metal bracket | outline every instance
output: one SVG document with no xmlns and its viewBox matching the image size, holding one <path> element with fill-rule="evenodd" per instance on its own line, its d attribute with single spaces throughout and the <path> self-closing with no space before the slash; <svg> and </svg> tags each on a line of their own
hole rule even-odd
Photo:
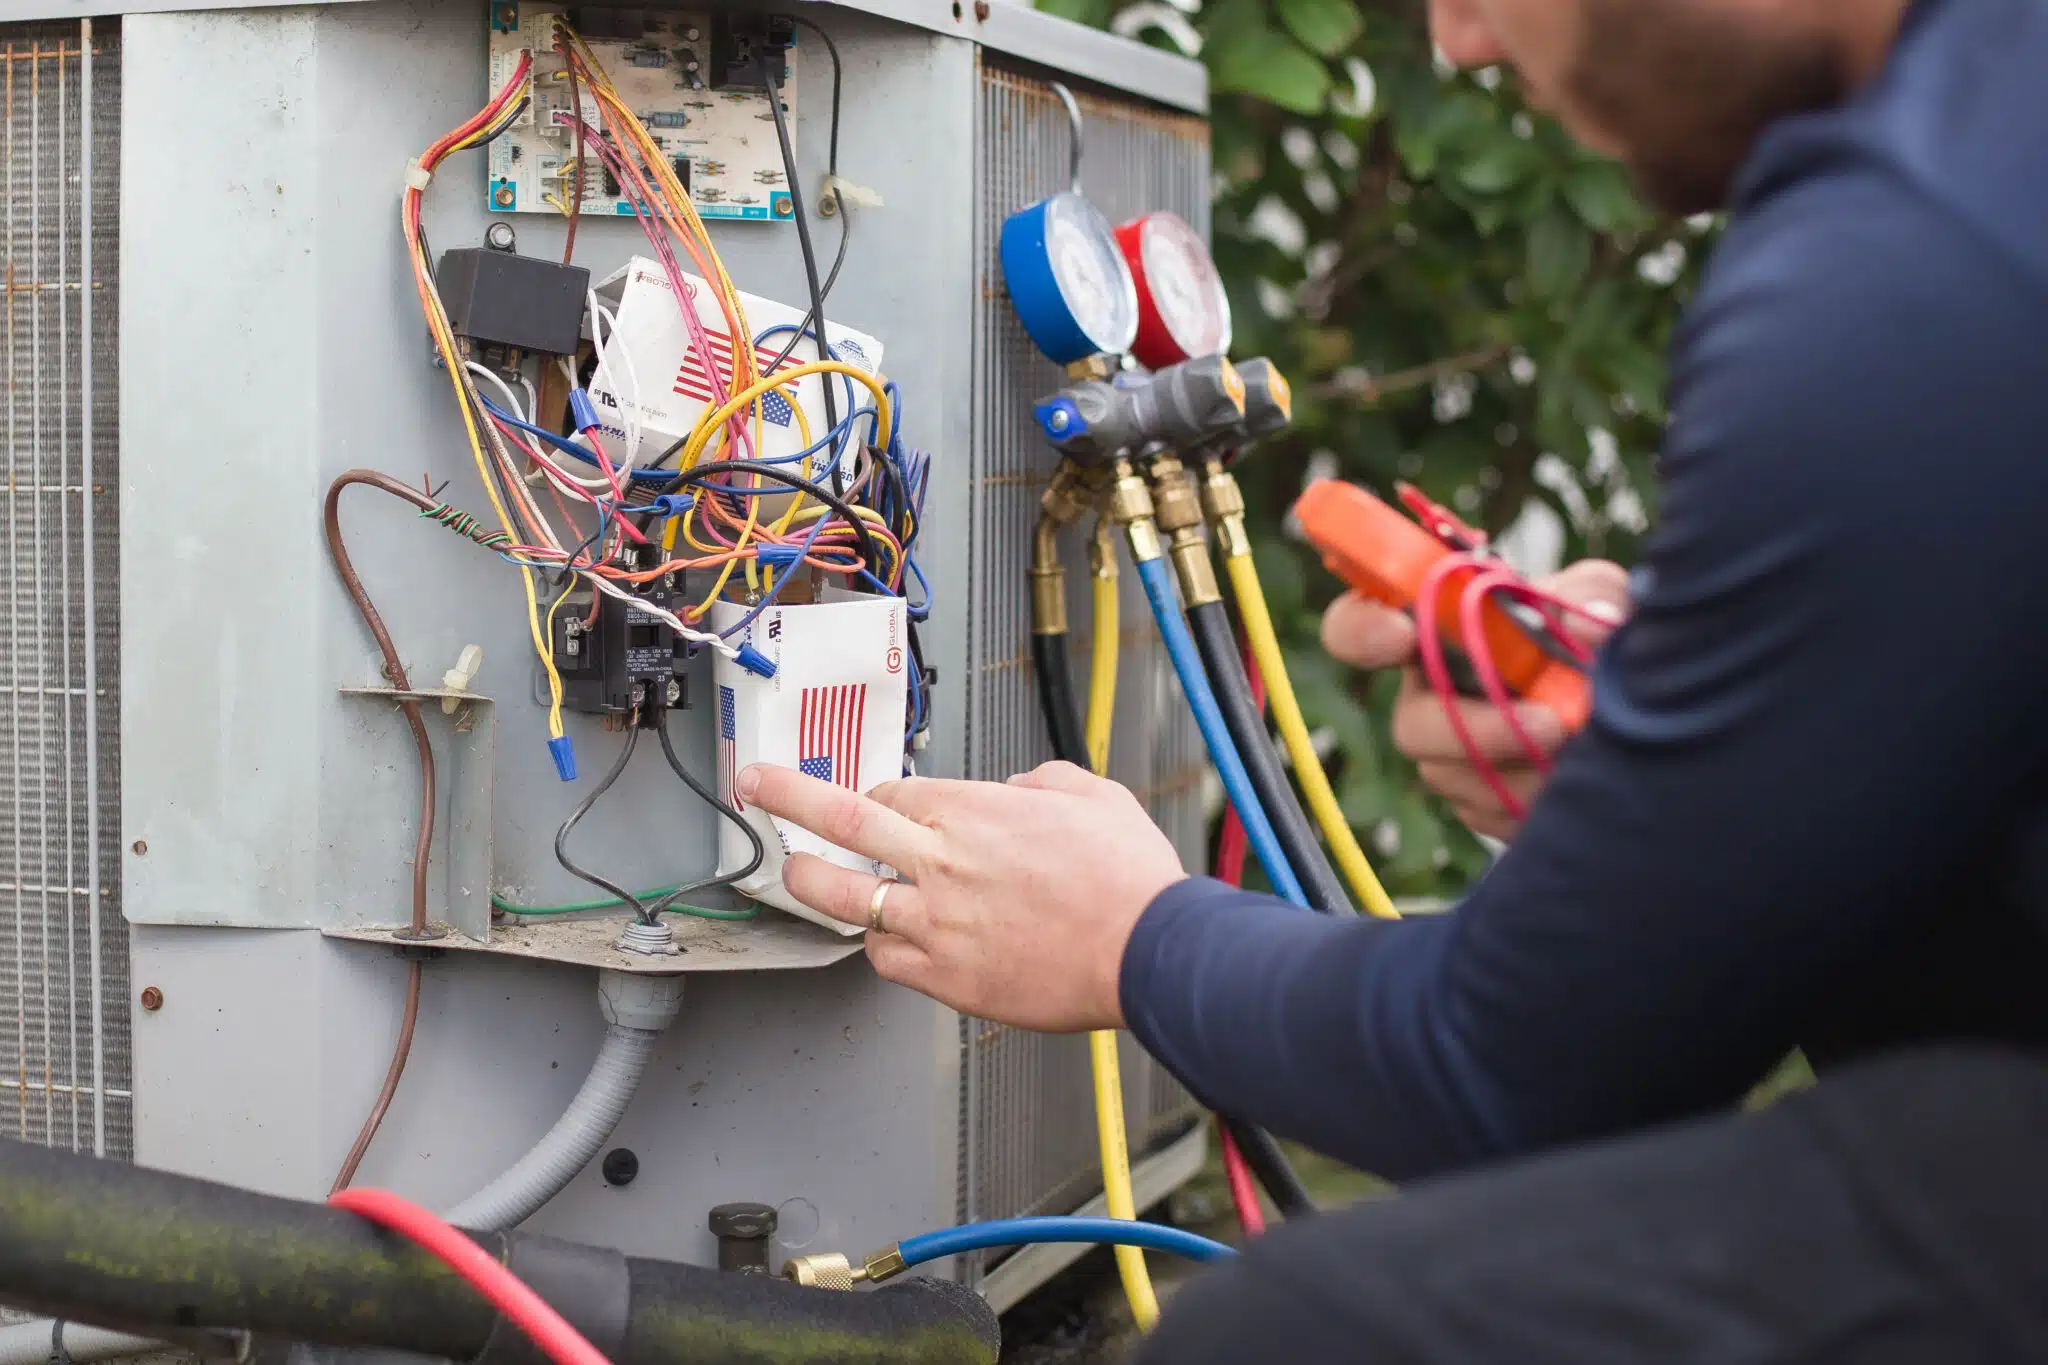
<svg viewBox="0 0 2048 1365">
<path fill-rule="evenodd" d="M 489 942 L 491 925 L 492 845 L 492 795 L 495 759 L 495 704 L 491 698 L 464 690 L 345 687 L 339 690 L 344 697 L 391 706 L 409 701 L 418 703 L 436 751 L 439 796 L 432 855 L 438 872 L 439 914 L 460 934 L 479 943 Z M 442 702 L 457 703 L 452 713 L 444 712 Z"/>
</svg>

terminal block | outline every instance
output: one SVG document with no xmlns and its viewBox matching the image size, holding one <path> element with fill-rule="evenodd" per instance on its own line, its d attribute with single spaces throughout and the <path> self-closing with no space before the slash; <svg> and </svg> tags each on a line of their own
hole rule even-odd
<svg viewBox="0 0 2048 1365">
<path fill-rule="evenodd" d="M 679 586 L 674 575 L 665 575 L 637 588 L 633 602 L 598 594 L 592 616 L 593 588 L 574 589 L 553 613 L 552 643 L 554 660 L 562 681 L 564 709 L 586 714 L 623 715 L 638 710 L 647 715 L 655 705 L 676 709 L 687 707 L 686 646 L 667 622 L 640 607 L 640 602 L 673 612 Z"/>
</svg>

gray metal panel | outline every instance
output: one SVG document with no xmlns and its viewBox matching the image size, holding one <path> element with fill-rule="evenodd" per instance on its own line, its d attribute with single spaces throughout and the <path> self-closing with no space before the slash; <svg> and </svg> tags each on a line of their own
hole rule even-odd
<svg viewBox="0 0 2048 1365">
<path fill-rule="evenodd" d="M 944 0 L 839 0 L 831 5 L 809 0 L 804 7 L 861 12 L 934 33 L 964 38 L 1021 61 L 1035 63 L 1179 109 L 1199 113 L 1207 110 L 1206 69 L 1198 62 L 1079 25 L 1007 0 L 985 6 Z M 0 0 L 0 20 L 219 9 L 257 9 L 289 5 L 347 3 L 352 0 Z M 442 0 L 446 3 L 465 4 L 470 0 Z"/>
<path fill-rule="evenodd" d="M 137 917 L 289 925 L 403 913 L 417 789 L 405 729 L 335 690 L 376 681 L 372 645 L 334 578 L 320 533 L 319 502 L 330 477 L 355 463 L 449 483 L 450 499 L 485 510 L 443 376 L 431 367 L 396 220 L 405 163 L 484 97 L 484 7 L 425 1 L 127 19 L 128 98 L 153 112 L 125 137 L 124 413 L 130 517 L 126 836 L 151 845 L 128 869 Z M 693 979 L 680 1021 L 616 1139 L 642 1156 L 642 1176 L 625 1192 L 587 1175 L 539 1216 L 536 1227 L 643 1252 L 709 1259 L 702 1211 L 720 1199 L 807 1200 L 817 1246 L 864 1247 L 949 1221 L 954 1206 L 958 1049 L 956 1016 L 851 962 L 813 971 Z M 403 965 L 388 951 L 296 929 L 137 926 L 136 980 L 164 991 L 164 1009 L 138 1019 L 138 1155 L 148 1163 L 307 1197 L 323 1192 L 382 1078 L 402 997 Z M 831 22 L 848 68 L 841 170 L 884 193 L 888 207 L 861 215 L 830 316 L 884 337 L 916 441 L 936 452 L 926 567 L 943 594 L 926 643 L 942 671 L 931 767 L 959 771 L 968 423 L 971 223 L 959 207 L 972 166 L 973 46 L 851 14 Z M 454 954 L 429 965 L 415 1055 L 361 1177 L 441 1204 L 468 1193 L 545 1129 L 579 1081 L 599 1038 L 591 971 Z M 349 543 L 410 666 L 429 682 L 472 640 L 486 648 L 478 688 L 497 699 L 496 856 L 503 883 L 538 900 L 587 895 L 552 864 L 552 830 L 584 789 L 557 782 L 545 752 L 517 581 L 502 564 L 369 492 L 344 504 Z M 579 851 L 629 881 L 651 886 L 709 863 L 711 822 L 650 753 L 579 834 Z M 721 223 L 710 229 L 742 289 L 798 299 L 802 270 L 787 227 Z M 479 241 L 486 224 L 480 161 L 453 160 L 430 190 L 426 226 L 437 248 Z M 798 54 L 799 157 L 813 182 L 824 164 L 829 66 L 809 47 Z M 632 223 L 585 219 L 577 259 L 602 273 L 643 247 Z M 684 760 L 711 772 L 711 711 L 679 716 Z M 556 221 L 516 222 L 523 251 L 560 252 Z M 600 766 L 614 737 L 572 719 L 587 769 Z"/>
<path fill-rule="evenodd" d="M 120 63 L 119 26 L 100 25 L 87 89 L 80 22 L 0 26 L 0 180 L 7 196 L 0 251 L 5 277 L 5 407 L 0 422 L 7 473 L 0 561 L 0 1134 L 123 1158 L 132 1153 L 127 939 L 119 905 L 118 692 L 110 666 L 119 649 L 113 477 L 117 460 L 115 314 Z"/>
<path fill-rule="evenodd" d="M 1051 757 L 1030 671 L 1028 598 L 1024 578 L 1040 489 L 1054 461 L 1030 418 L 1031 403 L 1062 383 L 1060 370 L 1037 353 L 1002 295 L 996 238 L 1008 212 L 1067 186 L 1070 135 L 1064 110 L 1045 82 L 983 61 L 976 190 L 977 292 L 972 588 L 967 776 L 1000 779 Z M 980 1219 L 1065 1211 L 1101 1187 L 1086 1040 L 1029 1033 L 964 1019 L 962 1217 Z M 1202 863 L 1204 830 L 1199 794 L 1206 760 L 1127 557 L 1121 578 L 1118 728 L 1113 732 L 1110 774 L 1138 793 L 1193 867 Z M 1208 131 L 1202 120 L 1084 94 L 1084 190 L 1113 222 L 1156 208 L 1172 208 L 1207 233 Z M 1195 1112 L 1187 1094 L 1126 1038 L 1122 1052 L 1126 1108 L 1134 1150 L 1186 1123 Z M 1082 527 L 1065 537 L 1077 694 L 1086 696 L 1091 612 Z"/>
</svg>

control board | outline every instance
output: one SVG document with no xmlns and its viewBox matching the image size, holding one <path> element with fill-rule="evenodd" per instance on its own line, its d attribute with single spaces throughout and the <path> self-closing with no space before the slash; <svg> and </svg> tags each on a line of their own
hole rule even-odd
<svg viewBox="0 0 2048 1365">
<path fill-rule="evenodd" d="M 554 42 L 555 19 L 562 16 L 579 32 L 626 103 L 648 129 L 704 219 L 791 221 L 793 208 L 761 63 L 781 57 L 764 55 L 754 38 L 730 16 L 701 11 L 628 9 L 491 0 L 489 30 L 490 77 L 493 91 L 511 76 L 523 51 L 534 53 L 534 92 L 530 107 L 490 146 L 486 202 L 492 211 L 507 213 L 565 213 L 575 182 L 576 140 L 568 72 Z M 579 212 L 631 216 L 634 208 L 599 157 L 586 153 Z M 584 122 L 601 127 L 594 97 L 578 90 Z M 782 83 L 783 107 L 794 118 L 794 93 Z"/>
</svg>

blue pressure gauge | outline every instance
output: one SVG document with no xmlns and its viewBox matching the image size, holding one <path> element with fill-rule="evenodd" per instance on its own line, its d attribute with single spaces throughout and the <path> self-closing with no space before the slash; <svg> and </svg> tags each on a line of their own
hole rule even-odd
<svg viewBox="0 0 2048 1365">
<path fill-rule="evenodd" d="M 1031 339 L 1049 359 L 1067 365 L 1097 354 L 1120 355 L 1130 349 L 1139 327 L 1138 299 L 1131 273 L 1108 222 L 1085 198 L 1070 192 L 1054 195 L 1010 216 L 1003 225 L 1000 240 L 1001 263 L 1011 302 Z"/>
</svg>

